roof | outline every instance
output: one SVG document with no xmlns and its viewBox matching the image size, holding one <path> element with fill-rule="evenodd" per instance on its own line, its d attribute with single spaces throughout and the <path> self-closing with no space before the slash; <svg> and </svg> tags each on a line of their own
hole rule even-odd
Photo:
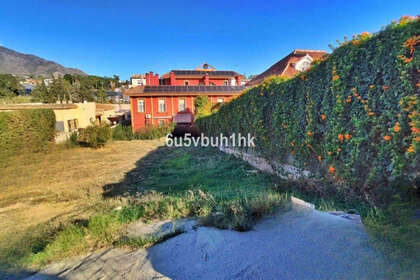
<svg viewBox="0 0 420 280">
<path fill-rule="evenodd" d="M 292 77 L 301 72 L 294 68 L 294 64 L 300 60 L 307 55 L 308 55 L 315 60 L 319 59 L 328 54 L 327 52 L 320 50 L 309 50 L 297 49 L 273 65 L 265 71 L 257 76 L 247 83 L 247 86 L 251 86 L 259 84 L 263 82 L 265 78 L 270 77 L 268 76 L 276 75 L 288 77 Z"/>
<path fill-rule="evenodd" d="M 145 75 L 143 74 L 134 74 L 129 78 L 134 79 L 144 79 L 145 77 Z"/>
<path fill-rule="evenodd" d="M 165 96 L 188 95 L 199 95 L 203 94 L 208 95 L 227 95 L 240 94 L 244 88 L 244 86 L 201 86 L 203 85 L 195 86 L 182 86 L 162 85 L 157 86 L 138 86 L 130 89 L 124 92 L 124 95 L 131 96 Z"/>
<path fill-rule="evenodd" d="M 234 71 L 213 70 L 171 70 L 170 72 L 163 75 L 162 74 L 162 78 L 170 78 L 170 73 L 174 72 L 175 76 L 187 76 L 189 77 L 194 76 L 201 77 L 207 74 L 212 77 L 232 77 L 239 76 L 241 75 Z"/>
</svg>

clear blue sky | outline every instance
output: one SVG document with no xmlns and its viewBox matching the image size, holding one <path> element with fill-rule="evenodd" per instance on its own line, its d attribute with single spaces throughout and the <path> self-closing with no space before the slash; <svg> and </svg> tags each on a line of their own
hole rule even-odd
<svg viewBox="0 0 420 280">
<path fill-rule="evenodd" d="M 125 80 L 133 73 L 142 73 L 152 70 L 162 75 L 171 69 L 191 69 L 206 61 L 221 70 L 234 70 L 247 75 L 259 73 L 296 48 L 329 50 L 328 44 L 364 31 L 374 32 L 402 15 L 420 15 L 420 1 L 341 0 L 333 1 L 268 1 L 264 0 L 252 1 L 231 1 L 227 0 L 199 1 L 171 1 L 159 0 L 155 1 L 95 0 L 34 0 L 32 1 L 2 1 L 0 11 L 0 45 L 22 52 L 34 54 L 57 62 L 68 67 L 76 67 L 90 74 L 111 76 L 116 73 Z"/>
</svg>

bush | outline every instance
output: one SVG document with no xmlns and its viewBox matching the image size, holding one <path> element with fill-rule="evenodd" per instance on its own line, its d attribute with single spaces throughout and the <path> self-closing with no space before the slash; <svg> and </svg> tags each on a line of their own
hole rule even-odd
<svg viewBox="0 0 420 280">
<path fill-rule="evenodd" d="M 112 130 L 112 138 L 115 140 L 132 140 L 134 139 L 134 135 L 132 131 L 132 127 L 131 126 L 117 125 Z"/>
<path fill-rule="evenodd" d="M 107 125 L 92 125 L 84 129 L 80 129 L 78 140 L 81 143 L 94 148 L 104 147 L 106 143 L 112 139 L 112 129 Z"/>
<path fill-rule="evenodd" d="M 2 159 L 5 159 L 13 155 L 18 152 L 21 153 L 47 152 L 54 143 L 55 135 L 55 115 L 52 110 L 40 109 L 34 110 L 27 110 L 7 112 L 0 112 L 0 154 Z"/>
<path fill-rule="evenodd" d="M 134 133 L 134 138 L 137 139 L 146 140 L 157 139 L 163 137 L 172 132 L 175 126 L 172 122 L 171 124 L 161 127 L 151 126 L 147 126 L 138 130 Z"/>
<path fill-rule="evenodd" d="M 392 188 L 392 181 L 401 177 L 414 178 L 420 169 L 420 85 L 418 71 L 420 64 L 419 36 L 420 20 L 416 18 L 410 22 L 404 21 L 389 26 L 383 31 L 373 35 L 365 33 L 341 45 L 326 59 L 317 63 L 308 71 L 286 81 L 280 78 L 270 78 L 260 85 L 250 89 L 240 97 L 225 105 L 215 114 L 200 119 L 196 122 L 202 131 L 210 135 L 240 133 L 244 135 L 249 133 L 256 137 L 256 151 L 270 161 L 282 162 L 292 154 L 297 165 L 318 175 L 330 178 L 340 183 L 339 191 L 357 193 L 359 197 L 372 202 L 386 202 L 398 191 Z M 391 189 L 386 197 L 378 195 L 386 188 Z"/>
</svg>

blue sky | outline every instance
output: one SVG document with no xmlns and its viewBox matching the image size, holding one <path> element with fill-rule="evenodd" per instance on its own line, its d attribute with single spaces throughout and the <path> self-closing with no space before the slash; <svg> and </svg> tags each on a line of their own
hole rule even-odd
<svg viewBox="0 0 420 280">
<path fill-rule="evenodd" d="M 2 1 L 0 12 L 0 45 L 22 52 L 34 54 L 70 67 L 76 67 L 89 74 L 111 76 L 116 73 L 126 80 L 131 74 L 152 71 L 163 74 L 172 69 L 191 69 L 206 61 L 221 70 L 234 70 L 247 75 L 260 73 L 296 48 L 329 50 L 328 44 L 364 31 L 375 32 L 394 19 L 398 19 L 402 15 L 420 15 L 420 1 L 341 0 L 333 1 L 265 1 L 231 1 L 227 0 L 199 1 L 144 1 L 104 0 L 100 1 L 64 0 L 56 1 L 34 0 L 32 1 Z"/>
</svg>

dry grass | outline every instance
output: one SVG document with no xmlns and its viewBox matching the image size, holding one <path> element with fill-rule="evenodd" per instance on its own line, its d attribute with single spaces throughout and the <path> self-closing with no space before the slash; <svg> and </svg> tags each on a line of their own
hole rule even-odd
<svg viewBox="0 0 420 280">
<path fill-rule="evenodd" d="M 18 156 L 0 168 L 1 187 L 0 198 L 0 237 L 24 230 L 28 227 L 54 219 L 59 219 L 74 215 L 79 215 L 102 200 L 103 186 L 107 184 L 116 183 L 122 180 L 127 172 L 135 168 L 135 163 L 162 144 L 158 139 L 148 141 L 127 141 L 115 142 L 101 149 L 78 148 L 66 149 L 58 147 L 53 153 L 27 156 Z"/>
</svg>

